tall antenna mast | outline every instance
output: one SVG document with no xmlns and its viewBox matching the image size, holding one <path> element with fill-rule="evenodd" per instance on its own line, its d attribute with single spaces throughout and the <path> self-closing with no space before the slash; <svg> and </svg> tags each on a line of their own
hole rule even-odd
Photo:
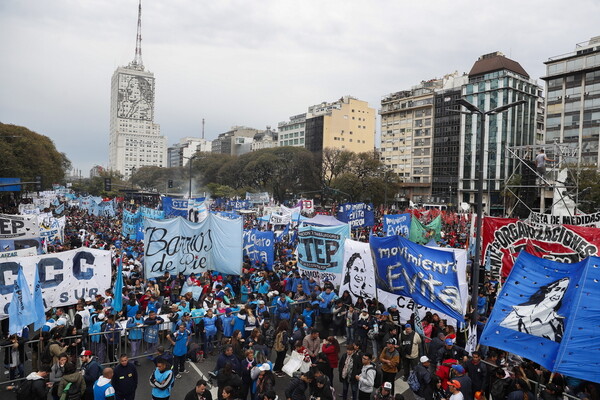
<svg viewBox="0 0 600 400">
<path fill-rule="evenodd" d="M 202 139 L 204 139 L 205 135 L 205 120 L 203 117 L 202 122 Z"/>
<path fill-rule="evenodd" d="M 134 61 L 133 59 L 132 65 L 137 67 L 142 70 L 143 70 L 142 52 L 141 47 L 142 36 L 141 35 L 141 15 L 142 11 L 141 0 L 139 0 L 138 14 L 137 31 L 136 41 L 135 56 Z"/>
</svg>

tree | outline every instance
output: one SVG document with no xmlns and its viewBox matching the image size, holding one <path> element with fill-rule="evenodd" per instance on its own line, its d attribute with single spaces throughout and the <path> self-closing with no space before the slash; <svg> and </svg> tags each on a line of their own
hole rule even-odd
<svg viewBox="0 0 600 400">
<path fill-rule="evenodd" d="M 43 189 L 49 188 L 54 183 L 63 183 L 65 174 L 71 164 L 65 154 L 58 151 L 53 142 L 49 137 L 39 134 L 21 126 L 0 123 L 0 159 L 3 163 L 0 167 L 0 176 L 7 177 L 17 177 L 26 182 L 34 181 L 36 176 L 42 176 Z"/>
</svg>

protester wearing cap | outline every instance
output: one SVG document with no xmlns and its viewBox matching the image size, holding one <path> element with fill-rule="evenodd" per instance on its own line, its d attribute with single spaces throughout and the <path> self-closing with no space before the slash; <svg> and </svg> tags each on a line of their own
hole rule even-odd
<svg viewBox="0 0 600 400">
<path fill-rule="evenodd" d="M 394 324 L 400 327 L 401 326 L 401 322 L 400 314 L 399 312 L 396 304 L 392 304 L 388 309 L 389 314 L 391 319 Z"/>
<path fill-rule="evenodd" d="M 470 377 L 466 375 L 466 371 L 464 367 L 460 364 L 452 365 L 453 374 L 455 380 L 459 382 L 461 386 L 460 389 L 463 396 L 465 400 L 473 400 L 472 382 Z"/>
<path fill-rule="evenodd" d="M 391 395 L 394 395 L 394 384 L 398 371 L 398 367 L 400 363 L 400 355 L 395 346 L 395 339 L 389 339 L 385 347 L 381 352 L 379 356 L 379 360 L 381 363 L 382 378 L 384 382 L 388 383 L 392 382 L 390 390 Z"/>
<path fill-rule="evenodd" d="M 464 400 L 464 397 L 461 391 L 461 383 L 456 380 L 452 380 L 448 381 L 448 389 L 451 394 L 449 400 Z"/>
<path fill-rule="evenodd" d="M 444 347 L 439 349 L 436 357 L 438 364 L 450 367 L 454 364 L 445 362 L 445 360 L 457 360 L 465 362 L 468 360 L 468 353 L 463 349 L 455 345 L 452 339 L 447 338 L 444 343 Z"/>
<path fill-rule="evenodd" d="M 393 398 L 393 383 L 387 381 L 386 380 L 376 392 L 374 397 L 373 400 L 392 400 Z"/>
<path fill-rule="evenodd" d="M 415 373 L 420 386 L 418 391 L 415 393 L 415 397 L 417 400 L 426 399 L 431 399 L 433 396 L 434 388 L 432 384 L 433 375 L 429 369 L 430 365 L 430 359 L 426 356 L 421 356 L 419 360 L 419 364 L 415 368 Z"/>
<path fill-rule="evenodd" d="M 419 361 L 419 358 L 422 353 L 422 348 L 423 342 L 419 334 L 412 330 L 412 325 L 408 323 L 405 326 L 400 338 L 400 350 L 402 362 L 403 378 L 406 381 L 411 370 L 416 367 Z"/>
<path fill-rule="evenodd" d="M 84 350 L 80 355 L 81 361 L 81 369 L 84 380 L 85 380 L 86 388 L 84 395 L 84 400 L 94 400 L 94 393 L 93 389 L 95 381 L 102 375 L 102 369 L 100 365 L 96 359 L 93 355 L 92 351 L 88 350 Z"/>
</svg>

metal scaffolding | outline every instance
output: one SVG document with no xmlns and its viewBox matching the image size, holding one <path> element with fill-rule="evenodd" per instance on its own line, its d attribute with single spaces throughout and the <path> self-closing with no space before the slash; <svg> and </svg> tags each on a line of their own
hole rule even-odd
<svg viewBox="0 0 600 400">
<path fill-rule="evenodd" d="M 536 212 L 533 204 L 527 204 L 519 195 L 524 189 L 531 188 L 539 189 L 539 212 L 543 214 L 547 211 L 551 213 L 555 205 L 563 203 L 568 211 L 567 200 L 571 200 L 568 192 L 578 188 L 578 175 L 569 160 L 579 160 L 579 150 L 578 143 L 556 143 L 521 146 L 506 146 L 507 157 L 517 161 L 511 174 L 505 179 L 504 186 L 505 190 L 514 196 L 516 202 L 512 208 L 508 209 L 507 216 L 511 217 L 517 206 L 522 205 L 531 212 Z M 544 176 L 540 175 L 535 167 L 535 156 L 541 148 L 547 157 L 556 161 L 546 165 L 546 172 Z M 513 179 L 517 174 L 522 176 L 525 168 L 536 176 L 536 185 L 515 184 Z M 554 195 L 558 194 L 558 199 L 546 207 L 546 191 L 552 191 L 554 200 Z M 567 171 L 567 178 L 562 182 L 559 178 L 559 173 L 562 169 Z M 567 185 L 567 181 L 574 182 L 576 185 Z"/>
</svg>

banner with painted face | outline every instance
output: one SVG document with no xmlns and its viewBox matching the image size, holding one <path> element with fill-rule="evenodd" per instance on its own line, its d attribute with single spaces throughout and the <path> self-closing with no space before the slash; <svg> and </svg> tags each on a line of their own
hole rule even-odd
<svg viewBox="0 0 600 400">
<path fill-rule="evenodd" d="M 364 300 L 371 299 L 376 299 L 387 307 L 395 306 L 400 314 L 400 322 L 408 321 L 413 313 L 423 318 L 428 311 L 433 312 L 437 311 L 416 303 L 409 297 L 392 293 L 377 287 L 376 273 L 371 252 L 370 244 L 346 239 L 344 246 L 344 265 L 340 294 L 347 290 L 356 302 L 357 297 L 363 297 Z M 468 298 L 468 286 L 466 280 L 466 264 L 467 258 L 466 251 L 461 249 L 443 249 L 455 254 L 457 264 L 462 306 L 462 313 L 466 310 Z M 440 318 L 445 319 L 452 323 L 454 319 L 444 313 L 438 312 Z"/>
<path fill-rule="evenodd" d="M 384 215 L 383 222 L 383 231 L 386 236 L 399 235 L 408 238 L 410 230 L 411 222 L 411 213 L 403 213 L 405 214 Z"/>
<path fill-rule="evenodd" d="M 343 266 L 344 252 L 344 242 L 350 235 L 350 228 L 348 224 L 328 227 L 308 226 L 301 226 L 298 230 L 298 245 L 297 249 L 298 257 L 298 266 L 308 278 L 313 277 L 319 283 L 327 279 L 336 285 L 341 284 L 341 275 Z"/>
<path fill-rule="evenodd" d="M 66 223 L 66 218 L 65 216 L 58 218 L 53 217 L 51 213 L 38 214 L 38 222 L 40 229 L 40 238 L 46 240 L 48 244 L 57 241 L 62 242 L 64 237 L 64 230 Z"/>
<path fill-rule="evenodd" d="M 244 255 L 248 256 L 253 263 L 253 264 L 265 262 L 268 268 L 272 269 L 274 258 L 274 244 L 275 240 L 273 231 L 260 231 L 256 229 L 244 230 Z"/>
<path fill-rule="evenodd" d="M 459 321 L 463 321 L 462 307 L 456 261 L 453 253 L 434 249 L 416 244 L 398 235 L 379 238 L 371 235 L 370 242 L 375 257 L 377 285 L 386 291 L 412 298 L 416 303 L 444 313 Z"/>
<path fill-rule="evenodd" d="M 178 216 L 182 217 L 187 218 L 188 214 L 189 205 L 188 204 L 188 199 L 179 199 L 168 197 L 162 197 L 162 210 L 163 208 L 165 218 L 174 218 Z M 194 201 L 199 202 L 205 201 L 203 197 L 193 199 Z"/>
<path fill-rule="evenodd" d="M 519 255 L 498 297 L 489 319 L 481 336 L 481 343 L 511 352 L 534 361 L 551 371 L 582 379 L 600 382 L 600 371 L 595 367 L 600 366 L 600 348 L 594 344 L 598 342 L 598 327 L 600 323 L 600 280 L 600 258 L 592 257 L 577 263 L 561 263 L 539 258 L 522 251 Z"/>
<path fill-rule="evenodd" d="M 597 256 L 600 248 L 600 229 L 588 227 L 581 227 L 569 225 L 554 225 L 532 224 L 517 219 L 484 217 L 483 222 L 482 260 L 486 260 L 485 264 L 489 265 L 493 275 L 507 277 L 517 257 L 521 250 L 526 249 L 529 253 L 548 260 L 569 263 L 576 263 L 590 256 Z"/>
<path fill-rule="evenodd" d="M 8 317 L 7 308 L 12 296 L 13 288 L 13 283 L 16 277 L 21 266 L 33 294 L 34 272 L 37 266 L 46 310 L 55 307 L 62 307 L 75 304 L 80 297 L 93 297 L 97 294 L 102 294 L 111 287 L 111 255 L 110 251 L 85 248 L 46 255 L 13 258 L 5 260 L 0 260 L 0 320 Z"/>
<path fill-rule="evenodd" d="M 337 219 L 350 225 L 351 229 L 370 226 L 374 226 L 374 210 L 372 204 L 358 203 L 347 203 L 339 206 L 337 213 Z"/>
<path fill-rule="evenodd" d="M 198 275 L 208 270 L 212 270 L 227 274 L 239 275 L 241 271 L 242 251 L 242 219 L 225 219 L 209 212 L 208 217 L 200 223 L 193 223 L 181 217 L 167 220 L 144 220 L 144 234 L 145 254 L 144 263 L 146 277 L 151 278 L 161 276 L 168 271 L 174 276 L 181 272 L 187 275 L 193 272 Z"/>
<path fill-rule="evenodd" d="M 14 215 L 0 214 L 0 251 L 7 251 L 35 247 L 41 253 L 40 230 L 37 215 Z"/>
</svg>

